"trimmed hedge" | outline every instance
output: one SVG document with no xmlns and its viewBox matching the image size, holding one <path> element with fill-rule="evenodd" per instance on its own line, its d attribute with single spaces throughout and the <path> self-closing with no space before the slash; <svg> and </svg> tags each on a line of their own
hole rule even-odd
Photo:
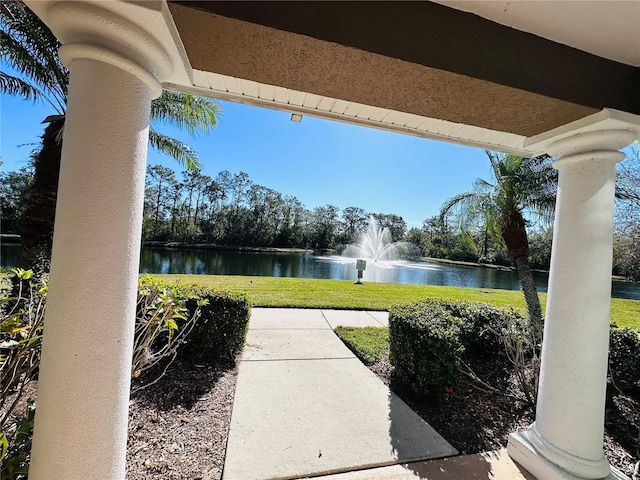
<svg viewBox="0 0 640 480">
<path fill-rule="evenodd" d="M 390 354 L 390 361 L 395 367 L 395 379 L 401 384 L 419 395 L 441 391 L 445 387 L 457 385 L 457 378 L 459 366 L 459 356 L 464 350 L 460 337 L 459 327 L 453 316 L 439 302 L 429 301 L 392 307 L 389 312 Z"/>
<path fill-rule="evenodd" d="M 614 325 L 610 331 L 609 356 L 609 368 L 610 374 L 615 384 L 623 393 L 627 394 L 640 401 L 640 334 L 636 331 L 628 327 L 619 328 Z"/>
<path fill-rule="evenodd" d="M 210 362 L 231 363 L 242 350 L 245 344 L 250 315 L 250 304 L 248 298 L 243 294 L 220 291 L 201 286 L 188 286 L 189 292 L 196 298 L 187 298 L 186 306 L 191 315 L 198 307 L 198 299 L 205 300 L 205 304 L 200 307 L 200 316 L 180 353 L 184 357 L 196 362 Z"/>
<path fill-rule="evenodd" d="M 248 328 L 250 313 L 250 303 L 245 294 L 217 290 L 209 287 L 176 283 L 168 283 L 149 275 L 143 275 L 139 280 L 140 291 L 137 303 L 141 304 L 141 295 L 148 295 L 149 291 L 162 291 L 164 302 L 161 309 L 176 308 L 183 311 L 185 320 L 196 316 L 194 325 L 185 325 L 183 320 L 176 320 L 179 335 L 183 326 L 189 328 L 191 332 L 178 340 L 182 344 L 177 352 L 180 357 L 191 361 L 227 364 L 233 362 L 244 346 Z M 167 335 L 178 336 L 168 329 L 165 334 L 156 341 L 157 346 L 167 342 Z"/>
<path fill-rule="evenodd" d="M 442 301 L 437 302 L 457 320 L 460 331 L 461 341 L 465 349 L 465 356 L 488 356 L 503 355 L 505 351 L 501 336 L 511 333 L 515 329 L 519 332 L 528 332 L 528 325 L 526 319 L 513 310 L 503 310 L 487 304 L 478 302 L 451 302 Z"/>
<path fill-rule="evenodd" d="M 394 306 L 389 311 L 390 361 L 395 367 L 395 379 L 405 387 L 420 395 L 444 392 L 446 388 L 457 385 L 460 358 L 465 357 L 505 354 L 500 335 L 504 335 L 525 326 L 524 319 L 515 312 L 501 310 L 486 304 L 470 302 L 447 302 L 435 300 L 428 300 L 420 302 Z"/>
</svg>

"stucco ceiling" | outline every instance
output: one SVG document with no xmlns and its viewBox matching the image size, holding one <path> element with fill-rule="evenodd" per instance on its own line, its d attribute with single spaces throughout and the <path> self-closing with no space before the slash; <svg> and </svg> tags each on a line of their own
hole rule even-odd
<svg viewBox="0 0 640 480">
<path fill-rule="evenodd" d="M 637 114 L 640 110 L 640 80 L 636 66 L 564 44 L 526 30 L 526 17 L 541 8 L 548 17 L 558 2 L 519 2 L 509 26 L 462 9 L 483 6 L 485 17 L 511 11 L 509 2 L 410 2 L 273 2 L 173 1 L 168 4 L 194 72 L 189 91 L 212 96 L 486 148 L 529 155 L 540 152 L 524 146 L 525 139 L 591 115 L 606 107 Z M 624 26 L 634 23 L 630 18 L 640 2 L 633 2 L 605 19 L 619 18 Z M 552 23 L 548 36 L 568 25 L 580 26 L 580 16 Z M 631 49 L 613 41 L 612 50 L 624 53 Z M 598 10 L 590 9 L 590 15 L 598 15 L 606 2 L 597 2 Z M 638 28 L 624 36 L 633 40 Z M 491 9 L 492 4 L 502 4 L 502 10 Z M 583 23 L 588 31 L 594 21 Z M 602 31 L 616 32 L 607 25 Z M 611 43 L 605 35 L 603 45 Z"/>
<path fill-rule="evenodd" d="M 459 10 L 472 13 L 500 24 L 526 32 L 605 58 L 633 66 L 640 66 L 640 1 L 629 0 L 623 1 L 606 0 L 602 1 L 554 1 L 526 0 L 504 1 L 433 0 L 437 3 Z"/>
<path fill-rule="evenodd" d="M 266 2 L 145 0 L 83 1 L 120 16 L 152 35 L 166 50 L 174 67 L 171 74 L 159 79 L 166 88 L 447 141 L 525 155 L 541 154 L 538 144 L 526 140 L 590 117 L 604 110 L 625 112 L 638 119 L 640 110 L 640 0 L 627 2 L 611 1 L 438 1 L 433 2 L 377 1 L 274 1 Z M 47 22 L 51 7 L 59 0 L 27 0 L 28 5 Z M 74 41 L 59 20 L 54 31 L 64 41 Z M 89 39 L 97 33 L 92 30 L 82 33 Z M 96 41 L 102 41 L 110 35 L 98 35 Z"/>
</svg>

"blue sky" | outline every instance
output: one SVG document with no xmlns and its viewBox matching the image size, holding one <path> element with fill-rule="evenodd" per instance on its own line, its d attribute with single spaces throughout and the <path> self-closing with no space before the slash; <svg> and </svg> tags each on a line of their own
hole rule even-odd
<svg viewBox="0 0 640 480">
<path fill-rule="evenodd" d="M 199 153 L 204 174 L 215 177 L 220 170 L 248 173 L 252 181 L 287 195 L 295 196 L 309 209 L 329 203 L 340 208 L 356 206 L 375 213 L 394 213 L 402 216 L 409 226 L 420 226 L 423 220 L 436 214 L 444 201 L 456 194 L 470 189 L 474 180 L 479 177 L 489 179 L 489 165 L 484 150 L 455 145 L 305 116 L 300 123 L 291 122 L 289 113 L 222 101 L 223 114 L 218 125 L 210 135 L 193 138 L 187 133 L 160 125 L 158 130 L 184 141 Z M 41 122 L 46 116 L 54 113 L 50 106 L 1 95 L 0 150 L 3 171 L 16 170 L 28 162 L 29 152 L 36 146 L 43 129 Z M 162 164 L 179 172 L 183 169 L 172 159 L 149 149 L 148 165 Z"/>
</svg>

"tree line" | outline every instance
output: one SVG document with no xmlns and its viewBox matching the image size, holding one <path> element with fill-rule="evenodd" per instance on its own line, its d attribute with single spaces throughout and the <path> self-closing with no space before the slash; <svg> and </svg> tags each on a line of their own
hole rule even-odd
<svg viewBox="0 0 640 480">
<path fill-rule="evenodd" d="M 297 198 L 253 182 L 246 172 L 233 173 L 225 170 L 212 177 L 203 174 L 200 169 L 185 170 L 178 175 L 175 170 L 159 165 L 148 167 L 145 188 L 143 227 L 143 240 L 191 243 L 205 243 L 229 246 L 278 247 L 321 249 L 332 249 L 356 242 L 360 233 L 366 229 L 370 215 L 374 216 L 382 227 L 389 228 L 393 241 L 405 241 L 415 246 L 421 255 L 456 260 L 508 263 L 503 247 L 493 239 L 488 239 L 479 250 L 475 245 L 484 242 L 478 237 L 471 241 L 459 233 L 453 226 L 439 220 L 437 216 L 425 220 L 421 228 L 409 228 L 401 215 L 370 212 L 354 205 L 343 209 L 329 204 L 309 209 Z M 30 164 L 15 171 L 0 173 L 0 227 L 3 233 L 20 234 L 24 215 L 33 179 L 33 168 Z"/>
<path fill-rule="evenodd" d="M 329 204 L 308 210 L 299 199 L 253 182 L 246 172 L 232 173 L 226 170 L 213 177 L 203 174 L 199 168 L 183 171 L 179 181 L 173 169 L 157 165 L 148 167 L 143 226 L 143 239 L 149 240 L 259 247 L 287 247 L 321 249 L 330 249 L 356 241 L 359 234 L 366 226 L 369 215 L 373 215 L 383 227 L 388 227 L 395 241 L 403 240 L 408 226 L 402 217 L 394 214 L 370 213 L 359 207 L 340 208 Z"/>
<path fill-rule="evenodd" d="M 393 241 L 407 242 L 415 256 L 494 264 L 506 266 L 512 265 L 503 241 L 479 223 L 462 230 L 455 215 L 435 216 L 425 219 L 421 227 L 409 227 L 400 215 L 369 212 L 355 205 L 342 209 L 329 204 L 309 209 L 297 198 L 253 182 L 246 172 L 233 173 L 225 170 L 212 177 L 206 175 L 199 169 L 186 170 L 179 175 L 172 169 L 158 165 L 148 167 L 145 193 L 143 240 L 257 247 L 278 247 L 324 249 L 338 249 L 347 244 L 356 242 L 360 233 L 365 230 L 371 213 L 384 226 L 390 229 Z M 617 200 L 614 240 L 614 274 L 640 281 L 640 202 L 634 194 Z M 16 171 L 0 173 L 0 228 L 3 233 L 20 233 L 33 176 L 33 166 L 26 166 Z M 551 227 L 529 225 L 527 230 L 530 249 L 529 260 L 533 269 L 549 269 L 553 231 Z M 626 192 L 640 193 L 640 162 L 636 150 L 631 158 L 621 164 L 618 181 Z"/>
</svg>

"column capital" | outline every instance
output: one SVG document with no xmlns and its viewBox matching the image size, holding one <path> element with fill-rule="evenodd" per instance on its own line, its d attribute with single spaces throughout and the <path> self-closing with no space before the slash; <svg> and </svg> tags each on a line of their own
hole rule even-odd
<svg viewBox="0 0 640 480">
<path fill-rule="evenodd" d="M 596 153 L 598 158 L 608 157 L 618 162 L 624 158 L 614 153 L 631 143 L 636 139 L 640 138 L 640 116 L 606 108 L 601 111 L 578 120 L 543 133 L 529 138 L 525 142 L 525 147 L 538 151 L 543 151 L 559 159 L 558 166 L 568 162 L 570 158 L 576 161 L 594 157 Z"/>
<path fill-rule="evenodd" d="M 561 138 L 548 145 L 546 151 L 551 155 L 557 159 L 553 164 L 554 168 L 559 169 L 570 164 L 591 160 L 606 161 L 617 163 L 625 159 L 625 154 L 618 150 L 632 143 L 636 137 L 631 130 L 619 129 L 612 129 L 610 130 L 601 130 L 582 133 L 576 133 L 570 136 Z"/>
<path fill-rule="evenodd" d="M 162 91 L 162 83 L 182 83 L 193 75 L 186 55 L 177 35 L 172 19 L 165 2 L 154 0 L 143 2 L 111 1 L 60 1 L 52 0 L 42 1 L 26 0 L 28 5 L 51 29 L 63 45 L 59 53 L 61 61 L 68 67 L 74 59 L 92 59 L 113 65 L 136 76 L 149 87 L 153 97 L 159 96 Z"/>
</svg>

